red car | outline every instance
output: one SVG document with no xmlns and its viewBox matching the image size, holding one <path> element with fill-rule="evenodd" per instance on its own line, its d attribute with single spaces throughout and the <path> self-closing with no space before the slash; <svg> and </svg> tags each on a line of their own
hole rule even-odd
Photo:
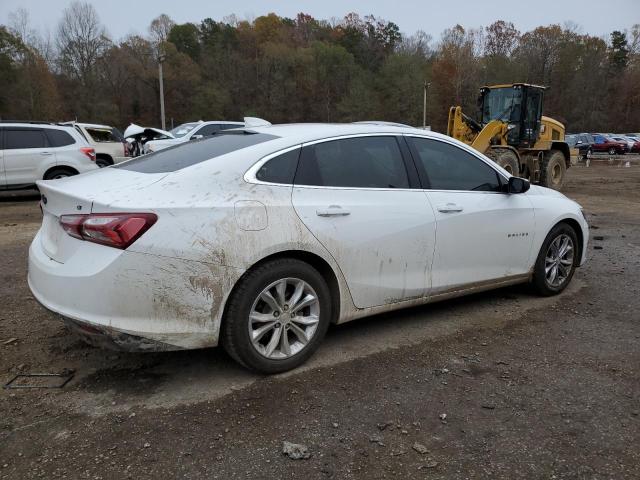
<svg viewBox="0 0 640 480">
<path fill-rule="evenodd" d="M 629 148 L 626 142 L 618 141 L 606 135 L 598 134 L 593 134 L 595 142 L 592 147 L 593 152 L 605 152 L 611 155 L 620 154 L 624 154 L 628 152 Z"/>
</svg>

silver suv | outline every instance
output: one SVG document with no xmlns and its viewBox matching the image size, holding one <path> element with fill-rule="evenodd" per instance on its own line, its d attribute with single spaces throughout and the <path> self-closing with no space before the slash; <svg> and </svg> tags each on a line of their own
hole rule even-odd
<svg viewBox="0 0 640 480">
<path fill-rule="evenodd" d="M 14 189 L 25 188 L 34 186 L 37 180 L 48 180 L 66 177 L 97 169 L 95 151 L 80 134 L 73 127 L 56 124 L 32 122 L 1 122 L 0 127 L 0 189 Z"/>
</svg>

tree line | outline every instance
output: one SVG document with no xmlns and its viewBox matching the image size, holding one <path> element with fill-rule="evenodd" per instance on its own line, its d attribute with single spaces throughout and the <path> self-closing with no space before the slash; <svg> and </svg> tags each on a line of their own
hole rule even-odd
<svg viewBox="0 0 640 480">
<path fill-rule="evenodd" d="M 10 14 L 7 25 L 0 25 L 0 118 L 23 120 L 74 120 L 109 124 L 122 128 L 132 122 L 152 126 L 160 125 L 158 62 L 163 64 L 167 125 L 196 120 L 240 119 L 244 116 L 259 116 L 273 122 L 345 122 L 375 119 L 422 125 L 423 85 L 428 84 L 427 121 L 437 131 L 445 131 L 449 105 L 462 105 L 466 112 L 475 114 L 479 87 L 486 84 L 524 82 L 546 85 L 545 114 L 564 122 L 569 131 L 640 131 L 640 25 L 613 32 L 606 39 L 582 33 L 577 25 L 547 25 L 522 33 L 511 23 L 499 20 L 486 27 L 471 29 L 458 25 L 445 29 L 437 40 L 421 31 L 411 35 L 402 34 L 397 24 L 372 16 L 348 15 L 340 20 L 319 20 L 301 12 L 293 19 L 270 14 L 248 21 L 231 16 L 219 21 L 207 17 L 199 23 L 177 24 L 163 14 L 149 24 L 147 35 L 132 35 L 117 41 L 109 37 L 92 5 L 76 1 L 65 9 L 53 34 L 44 35 L 31 28 L 27 11 L 22 8 Z"/>
</svg>

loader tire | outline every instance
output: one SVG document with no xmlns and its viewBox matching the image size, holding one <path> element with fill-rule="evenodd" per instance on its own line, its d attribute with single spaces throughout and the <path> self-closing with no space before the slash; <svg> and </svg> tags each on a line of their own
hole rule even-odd
<svg viewBox="0 0 640 480">
<path fill-rule="evenodd" d="M 495 162 L 513 176 L 519 176 L 519 161 L 517 155 L 512 151 L 508 149 L 496 149 L 494 154 Z"/>
<path fill-rule="evenodd" d="M 541 167 L 540 176 L 540 185 L 559 191 L 563 187 L 566 177 L 566 160 L 564 154 L 559 150 L 552 150 L 544 155 Z"/>
</svg>

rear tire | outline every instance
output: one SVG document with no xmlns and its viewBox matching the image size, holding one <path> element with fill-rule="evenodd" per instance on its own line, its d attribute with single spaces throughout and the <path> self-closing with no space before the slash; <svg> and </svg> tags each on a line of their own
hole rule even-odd
<svg viewBox="0 0 640 480">
<path fill-rule="evenodd" d="M 558 150 L 552 150 L 544 155 L 541 167 L 540 178 L 540 185 L 560 191 L 563 186 L 566 176 L 566 160 L 564 154 Z"/>
<path fill-rule="evenodd" d="M 569 284 L 579 263 L 579 246 L 575 230 L 566 223 L 560 223 L 551 230 L 543 243 L 534 266 L 534 273 L 532 283 L 540 295 L 547 296 L 556 295 L 563 291 Z"/>
<path fill-rule="evenodd" d="M 43 180 L 50 180 L 64 178 L 71 176 L 77 175 L 79 173 L 76 171 L 71 169 L 61 168 L 55 168 L 45 173 Z"/>
<path fill-rule="evenodd" d="M 221 343 L 230 356 L 242 365 L 252 370 L 267 374 L 272 374 L 290 370 L 304 363 L 318 348 L 327 330 L 331 316 L 331 294 L 326 282 L 320 273 L 308 264 L 299 260 L 283 258 L 266 262 L 245 274 L 230 296 L 224 316 L 221 334 Z M 299 287 L 302 293 L 296 296 Z M 299 308 L 305 301 L 307 306 Z"/>
<path fill-rule="evenodd" d="M 519 163 L 517 155 L 511 150 L 507 149 L 495 149 L 495 162 L 500 166 L 506 170 L 513 176 L 519 176 Z"/>
</svg>

